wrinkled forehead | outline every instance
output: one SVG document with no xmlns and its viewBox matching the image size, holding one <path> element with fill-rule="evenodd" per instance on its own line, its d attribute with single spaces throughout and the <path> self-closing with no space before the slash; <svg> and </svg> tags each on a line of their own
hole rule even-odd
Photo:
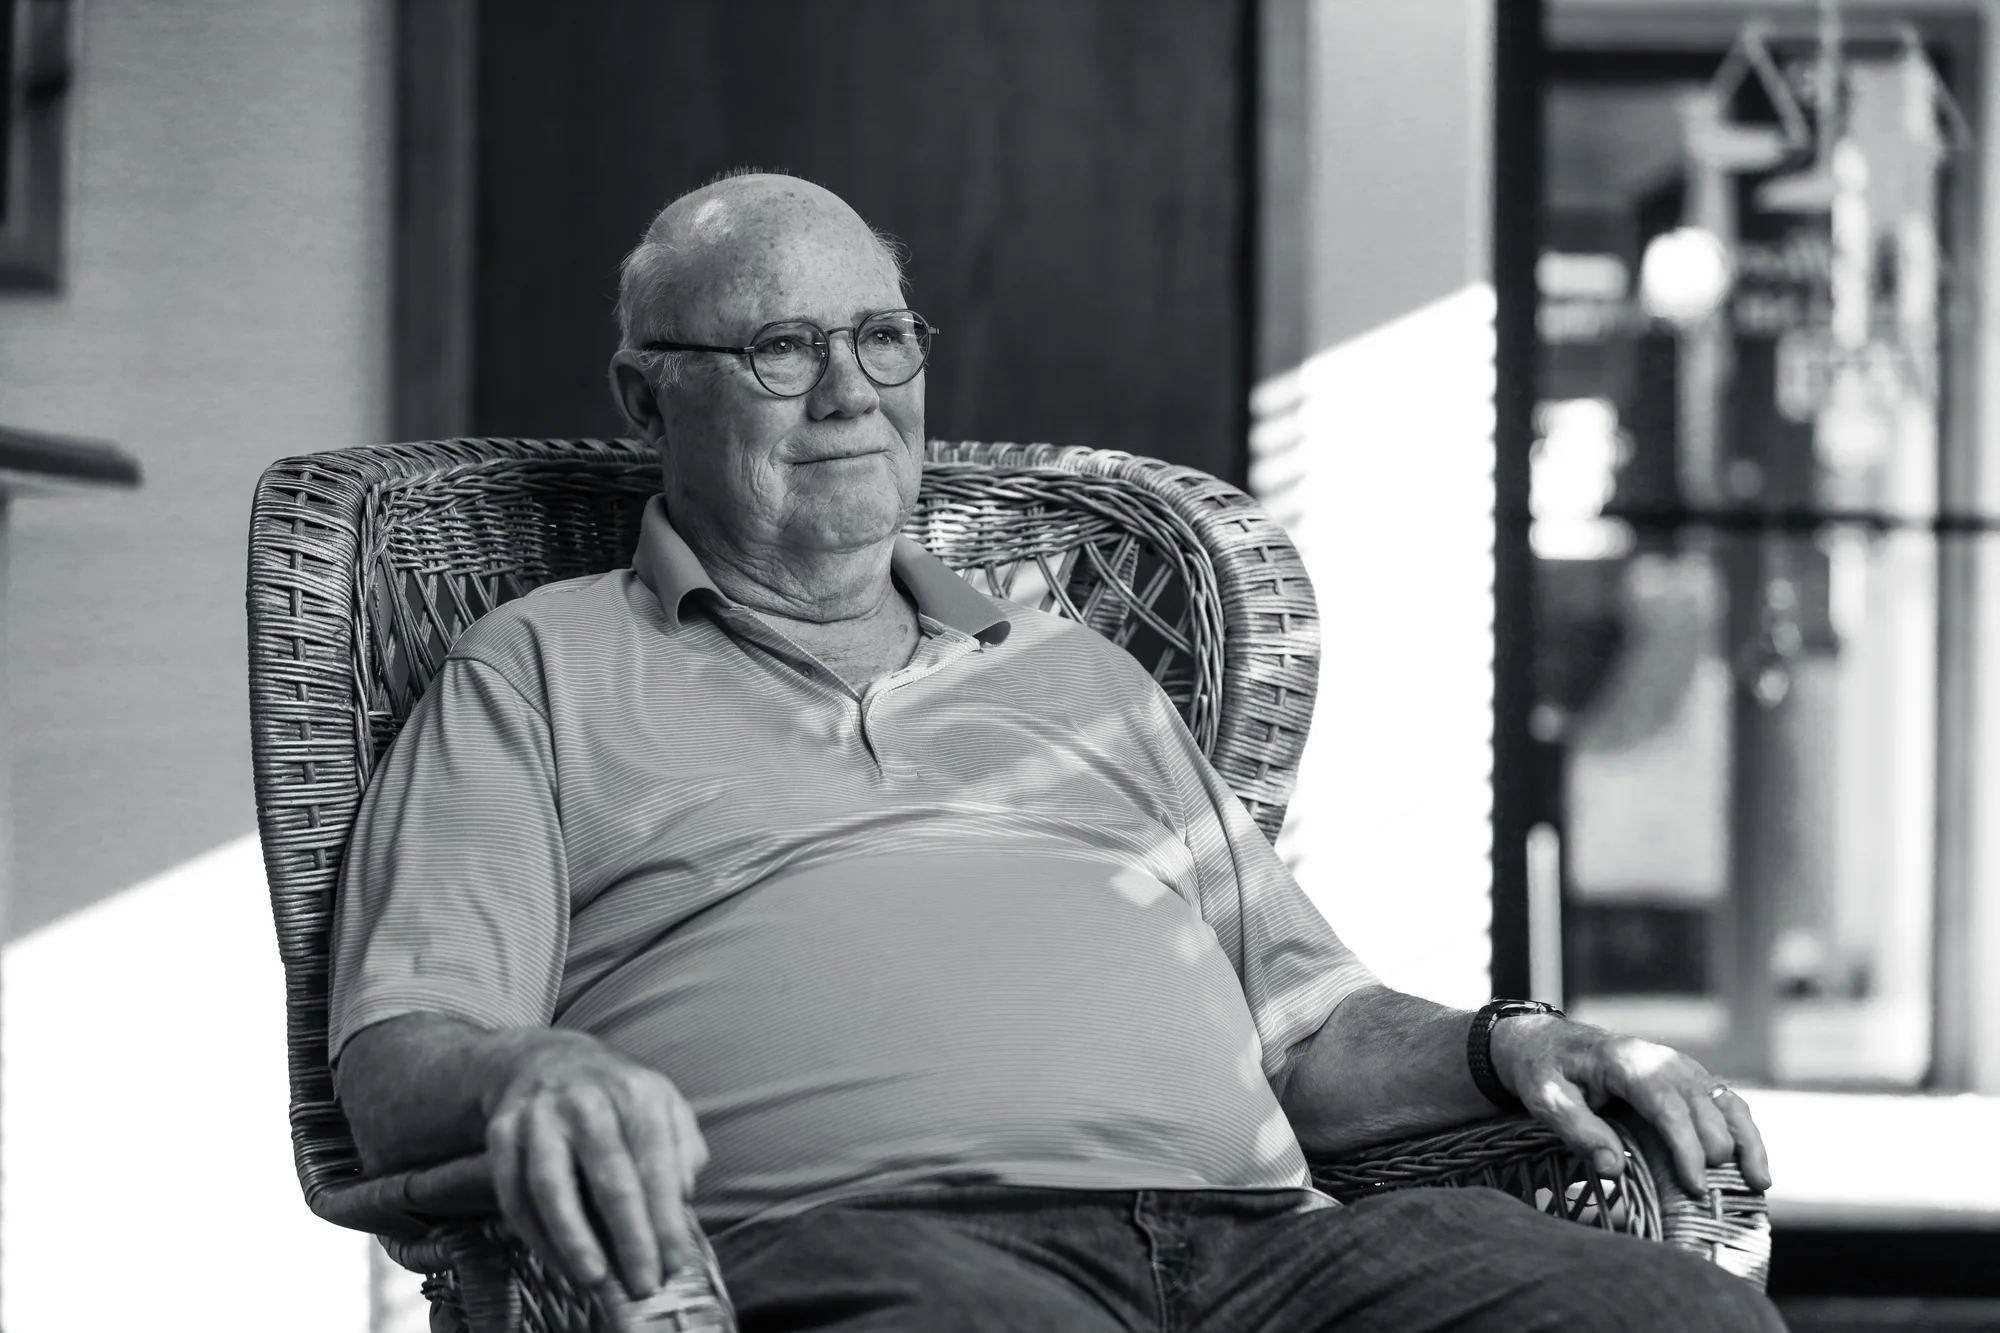
<svg viewBox="0 0 2000 1333">
<path fill-rule="evenodd" d="M 900 305 L 901 295 L 894 267 L 869 228 L 851 210 L 827 208 L 812 200 L 783 199 L 754 210 L 720 200 L 705 201 L 692 211 L 680 249 L 684 322 L 713 336 L 741 333 L 770 321 L 797 317 L 844 324 L 857 312 Z"/>
</svg>

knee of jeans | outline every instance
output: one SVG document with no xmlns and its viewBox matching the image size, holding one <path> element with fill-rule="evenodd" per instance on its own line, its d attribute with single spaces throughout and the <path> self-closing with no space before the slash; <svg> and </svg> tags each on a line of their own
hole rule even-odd
<svg viewBox="0 0 2000 1333">
<path fill-rule="evenodd" d="M 1632 1242 L 1618 1273 L 1605 1284 L 1615 1302 L 1627 1309 L 1618 1327 L 1636 1333 L 1784 1333 L 1784 1323 L 1762 1290 L 1711 1261 L 1660 1242 Z"/>
</svg>

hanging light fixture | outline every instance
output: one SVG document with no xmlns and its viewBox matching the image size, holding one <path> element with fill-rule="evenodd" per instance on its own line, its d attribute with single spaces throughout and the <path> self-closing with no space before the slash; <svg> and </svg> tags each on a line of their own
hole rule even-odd
<svg viewBox="0 0 2000 1333">
<path fill-rule="evenodd" d="M 1807 169 L 1764 182 L 1755 191 L 1756 206 L 1768 212 L 1817 213 L 1830 212 L 1845 183 L 1836 175 L 1835 154 L 1841 137 L 1840 102 L 1845 73 L 1842 52 L 1842 25 L 1836 0 L 1821 0 L 1814 71 L 1815 132 L 1811 137 L 1814 161 Z"/>
<path fill-rule="evenodd" d="M 1768 22 L 1760 19 L 1747 23 L 1713 76 L 1702 100 L 1709 112 L 1692 117 L 1688 129 L 1688 152 L 1698 161 L 1734 174 L 1768 170 L 1811 146 L 1811 126 L 1770 51 Z M 1640 300 L 1647 313 L 1686 333 L 1716 316 L 1734 284 L 1734 265 L 1728 243 L 1704 226 L 1683 226 L 1651 238 L 1641 258 Z M 1754 80 L 1774 109 L 1776 124 L 1747 124 L 1726 119 L 1722 113 L 1747 80 Z"/>
<path fill-rule="evenodd" d="M 1772 52 L 1776 30 L 1767 19 L 1747 22 L 1710 80 L 1703 99 L 1710 112 L 1690 119 L 1688 153 L 1708 166 L 1734 175 L 1764 172 L 1809 153 L 1809 166 L 1763 182 L 1753 195 L 1757 208 L 1772 212 L 1828 214 L 1866 188 L 1865 165 L 1845 142 L 1839 102 L 1850 35 L 1836 0 L 1821 0 L 1813 40 L 1815 114 L 1809 115 Z M 1734 286 L 1734 266 L 1729 244 L 1704 227 L 1684 226 L 1652 237 L 1642 254 L 1639 285 L 1642 307 L 1651 315 L 1685 331 L 1714 317 Z M 1902 46 L 1905 60 L 1922 74 L 1932 106 L 1944 125 L 1943 144 L 1950 151 L 1964 150 L 1972 140 L 1968 121 L 1925 56 L 1919 34 L 1909 23 L 1896 22 L 1888 35 Z M 1770 105 L 1773 118 L 1767 124 L 1728 120 L 1726 110 L 1751 82 Z"/>
<path fill-rule="evenodd" d="M 1733 285 L 1732 262 L 1726 246 L 1714 233 L 1702 227 L 1684 226 L 1656 236 L 1647 244 L 1642 258 L 1639 282 L 1641 304 L 1647 314 L 1680 328 L 1691 328 L 1714 316 Z"/>
<path fill-rule="evenodd" d="M 1771 212 L 1826 213 L 1853 185 L 1838 158 L 1844 132 L 1840 106 L 1850 34 L 1842 18 L 1839 0 L 1820 0 L 1813 37 L 1813 114 L 1809 117 L 1772 54 L 1773 26 L 1763 19 L 1747 24 L 1708 86 L 1717 106 L 1726 108 L 1751 76 L 1773 108 L 1776 124 L 1762 127 L 1725 122 L 1690 147 L 1714 165 L 1741 172 L 1770 169 L 1795 153 L 1810 152 L 1811 165 L 1760 184 L 1754 197 L 1758 208 Z M 1903 48 L 1905 59 L 1922 71 L 1934 111 L 1943 119 L 1946 149 L 1959 152 L 1971 144 L 1970 125 L 1924 53 L 1921 37 L 1911 24 L 1899 21 L 1888 26 L 1887 35 Z"/>
</svg>

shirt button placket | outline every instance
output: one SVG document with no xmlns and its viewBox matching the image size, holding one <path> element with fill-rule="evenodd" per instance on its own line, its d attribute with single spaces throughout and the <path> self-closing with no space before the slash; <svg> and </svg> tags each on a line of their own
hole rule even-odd
<svg viewBox="0 0 2000 1333">
<path fill-rule="evenodd" d="M 886 770 L 876 745 L 875 738 L 870 732 L 868 714 L 868 701 L 864 698 L 856 702 L 858 732 L 863 745 L 874 762 L 879 773 L 886 775 Z"/>
</svg>

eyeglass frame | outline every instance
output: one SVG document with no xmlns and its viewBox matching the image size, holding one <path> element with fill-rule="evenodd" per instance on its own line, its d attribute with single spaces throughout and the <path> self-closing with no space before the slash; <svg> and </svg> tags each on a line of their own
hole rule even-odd
<svg viewBox="0 0 2000 1333">
<path fill-rule="evenodd" d="M 931 338 L 941 330 L 913 309 L 898 307 L 869 313 L 853 325 L 824 329 L 814 321 L 802 318 L 771 321 L 759 327 L 750 344 L 741 347 L 698 344 L 656 339 L 641 345 L 641 351 L 680 352 L 705 352 L 738 355 L 746 358 L 759 385 L 768 393 L 783 400 L 810 395 L 823 381 L 833 358 L 831 348 L 834 335 L 846 331 L 858 367 L 871 384 L 879 388 L 895 388 L 910 383 L 927 368 Z M 780 393 L 763 380 L 754 358 L 756 347 L 769 330 L 788 325 L 803 325 L 819 332 L 819 345 L 827 349 L 820 361 L 819 373 L 807 387 L 794 393 Z M 878 318 L 904 313 L 912 315 L 924 327 L 921 342 L 923 355 L 916 369 L 904 380 L 889 384 L 878 380 L 860 358 L 856 334 L 859 328 Z"/>
</svg>

